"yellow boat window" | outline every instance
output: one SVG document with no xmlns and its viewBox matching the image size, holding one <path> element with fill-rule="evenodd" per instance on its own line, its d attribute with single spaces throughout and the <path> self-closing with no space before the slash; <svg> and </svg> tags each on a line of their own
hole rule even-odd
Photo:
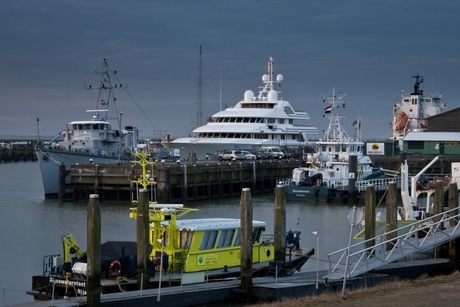
<svg viewBox="0 0 460 307">
<path fill-rule="evenodd" d="M 182 230 L 181 232 L 180 230 L 180 235 L 179 240 L 180 248 L 187 249 L 189 249 L 190 248 L 193 236 L 193 231 L 186 230 Z"/>
<path fill-rule="evenodd" d="M 237 231 L 237 232 L 234 244 L 234 246 L 240 246 L 241 244 L 241 232 L 239 228 Z"/>
<path fill-rule="evenodd" d="M 206 231 L 204 232 L 200 246 L 200 250 L 210 249 L 214 248 L 216 242 L 218 231 L 214 230 L 210 231 Z"/>
<path fill-rule="evenodd" d="M 229 229 L 227 230 L 221 230 L 220 233 L 219 240 L 217 246 L 218 248 L 227 247 L 231 246 L 231 245 L 235 230 L 233 229 Z"/>
</svg>

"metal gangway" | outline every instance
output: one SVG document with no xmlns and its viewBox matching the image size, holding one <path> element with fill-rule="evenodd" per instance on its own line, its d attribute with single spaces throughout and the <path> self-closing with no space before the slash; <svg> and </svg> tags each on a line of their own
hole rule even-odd
<svg viewBox="0 0 460 307">
<path fill-rule="evenodd" d="M 460 236 L 460 206 L 446 211 L 405 225 L 393 231 L 387 232 L 370 239 L 349 246 L 329 254 L 329 273 L 324 277 L 330 280 L 346 279 L 355 277 L 385 265 L 410 256 L 414 254 L 423 252 L 454 239 Z M 374 243 L 371 247 L 365 247 Z"/>
</svg>

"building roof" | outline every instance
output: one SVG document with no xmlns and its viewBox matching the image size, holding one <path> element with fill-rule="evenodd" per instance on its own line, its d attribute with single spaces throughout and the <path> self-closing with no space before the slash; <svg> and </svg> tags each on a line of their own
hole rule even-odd
<svg viewBox="0 0 460 307">
<path fill-rule="evenodd" d="M 460 132 L 409 132 L 403 139 L 403 141 L 445 141 L 460 142 Z"/>
</svg>

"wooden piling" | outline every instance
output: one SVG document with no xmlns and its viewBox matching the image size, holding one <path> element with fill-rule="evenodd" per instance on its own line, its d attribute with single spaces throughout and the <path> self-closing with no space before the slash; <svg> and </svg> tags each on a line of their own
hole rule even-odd
<svg viewBox="0 0 460 307">
<path fill-rule="evenodd" d="M 349 175 L 348 196 L 348 201 L 351 205 L 356 203 L 356 198 L 357 192 L 355 184 L 356 183 L 357 171 L 357 156 L 353 155 L 349 155 L 349 172 L 348 177 Z"/>
<path fill-rule="evenodd" d="M 285 261 L 286 257 L 286 236 L 285 238 L 286 230 L 286 209 L 285 205 L 286 199 L 286 193 L 282 185 L 277 185 L 275 198 L 274 209 L 274 257 L 275 261 Z"/>
<path fill-rule="evenodd" d="M 87 306 L 100 306 L 101 285 L 101 211 L 97 193 L 90 195 L 87 210 Z"/>
<path fill-rule="evenodd" d="M 65 186 L 66 172 L 66 168 L 64 164 L 62 162 L 59 166 L 58 181 L 58 200 L 63 201 L 65 201 Z"/>
<path fill-rule="evenodd" d="M 242 190 L 240 203 L 241 233 L 241 290 L 243 294 L 243 298 L 245 302 L 250 302 L 252 294 L 252 247 L 253 241 L 252 237 L 253 219 L 253 213 L 251 193 L 249 188 L 243 188 Z"/>
<path fill-rule="evenodd" d="M 389 184 L 388 191 L 386 197 L 386 232 L 390 232 L 398 228 L 397 220 L 398 200 L 398 190 L 396 185 L 397 184 L 393 182 Z M 397 232 L 393 232 L 386 235 L 386 240 L 391 240 L 397 237 Z M 394 242 L 388 242 L 386 248 L 387 250 L 391 250 L 394 246 Z"/>
<path fill-rule="evenodd" d="M 365 198 L 365 241 L 375 237 L 376 233 L 376 196 L 375 189 L 374 185 L 368 185 L 366 189 Z M 371 240 L 366 242 L 366 248 L 369 248 L 375 246 L 375 240 Z"/>
<path fill-rule="evenodd" d="M 137 205 L 137 282 L 139 290 L 149 288 L 149 277 L 147 273 L 147 258 L 151 252 L 149 240 L 149 209 L 148 194 L 148 190 L 142 188 L 139 192 L 139 199 Z"/>
</svg>

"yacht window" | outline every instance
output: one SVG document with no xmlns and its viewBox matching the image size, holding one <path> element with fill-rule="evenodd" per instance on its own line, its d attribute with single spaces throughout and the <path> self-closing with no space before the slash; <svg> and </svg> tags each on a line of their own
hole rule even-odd
<svg viewBox="0 0 460 307">
<path fill-rule="evenodd" d="M 228 230 L 221 230 L 219 240 L 217 246 L 219 248 L 232 246 L 231 245 L 234 234 L 235 229 L 232 229 Z"/>
<path fill-rule="evenodd" d="M 214 231 L 205 231 L 200 245 L 200 250 L 210 249 L 214 248 L 218 232 L 219 231 L 212 230 Z"/>
</svg>

